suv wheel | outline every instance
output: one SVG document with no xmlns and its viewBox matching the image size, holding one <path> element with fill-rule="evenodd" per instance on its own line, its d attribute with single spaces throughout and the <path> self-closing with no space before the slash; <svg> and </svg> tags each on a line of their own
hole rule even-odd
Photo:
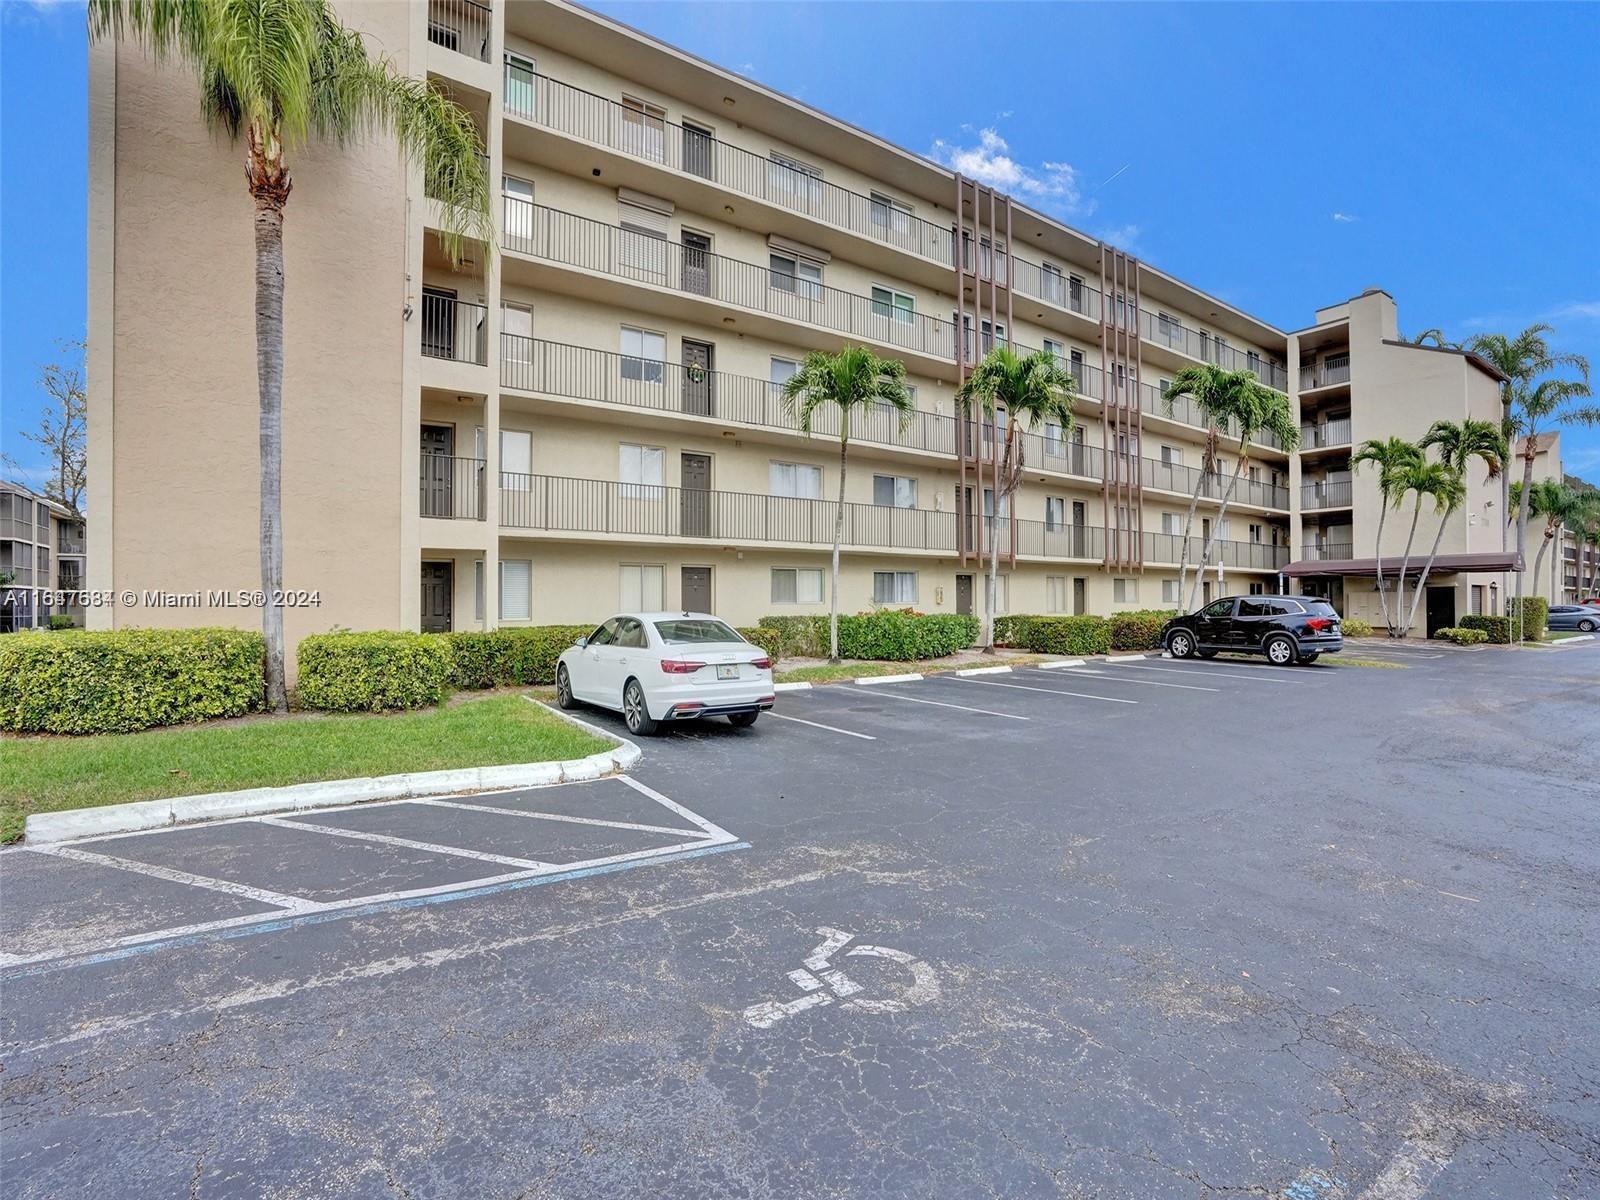
<svg viewBox="0 0 1600 1200">
<path fill-rule="evenodd" d="M 1282 634 L 1269 637 L 1264 647 L 1267 658 L 1275 665 L 1281 666 L 1290 665 L 1294 662 L 1297 656 L 1296 646 L 1292 638 Z"/>
<path fill-rule="evenodd" d="M 1171 635 L 1168 640 L 1168 649 L 1172 657 L 1181 659 L 1191 657 L 1195 651 L 1195 644 L 1192 635 L 1183 630 L 1178 630 Z"/>
<path fill-rule="evenodd" d="M 623 713 L 625 722 L 630 732 L 637 736 L 649 736 L 655 732 L 658 723 L 650 717 L 641 686 L 636 679 L 630 679 L 625 686 L 623 701 Z"/>
<path fill-rule="evenodd" d="M 571 688 L 568 668 L 563 664 L 558 667 L 556 682 L 556 699 L 558 707 L 564 710 L 572 709 L 576 706 Z"/>
</svg>

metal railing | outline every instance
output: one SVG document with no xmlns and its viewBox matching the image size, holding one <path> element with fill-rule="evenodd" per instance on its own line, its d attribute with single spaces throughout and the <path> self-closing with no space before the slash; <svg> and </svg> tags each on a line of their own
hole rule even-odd
<svg viewBox="0 0 1600 1200">
<path fill-rule="evenodd" d="M 1302 366 L 1300 370 L 1300 390 L 1310 390 L 1347 382 L 1351 379 L 1349 353 L 1328 356 L 1321 362 Z"/>
<path fill-rule="evenodd" d="M 1350 444 L 1352 435 L 1352 426 L 1350 417 L 1327 420 L 1321 425 L 1311 424 L 1301 427 L 1301 449 L 1312 449 Z"/>
<path fill-rule="evenodd" d="M 421 347 L 423 356 L 481 365 L 487 364 L 487 310 L 485 306 L 425 292 L 422 298 Z"/>
<path fill-rule="evenodd" d="M 1215 364 L 1228 370 L 1249 370 L 1263 383 L 1281 392 L 1287 390 L 1286 368 L 1252 352 L 1239 350 L 1202 331 L 1190 329 L 1175 318 L 1166 318 L 1148 309 L 1137 309 L 1137 328 L 1142 339 L 1153 344 L 1162 345 L 1188 357 Z"/>
<path fill-rule="evenodd" d="M 1311 510 L 1350 506 L 1352 502 L 1352 483 L 1348 481 L 1323 481 L 1302 485 L 1302 499 L 1301 506 L 1303 510 Z"/>
<path fill-rule="evenodd" d="M 58 526 L 58 540 L 57 551 L 58 555 L 82 555 L 86 553 L 86 539 L 84 533 L 80 531 L 69 532 L 67 524 Z"/>
<path fill-rule="evenodd" d="M 428 0 L 428 40 L 447 49 L 454 50 L 478 61 L 487 63 L 490 59 L 493 18 L 491 8 L 474 0 Z"/>
<path fill-rule="evenodd" d="M 722 187 L 946 265 L 953 265 L 953 235 L 950 227 L 937 225 L 880 200 L 840 187 L 816 175 L 730 144 L 693 125 L 679 125 L 624 104 L 508 63 L 504 89 L 506 110 L 513 115 L 576 138 L 711 181 Z"/>
<path fill-rule="evenodd" d="M 1254 570 L 1277 570 L 1288 564 L 1289 558 L 1287 546 L 1247 541 L 1220 540 L 1214 549 L 1212 564 L 1220 560 L 1224 566 Z M 1180 561 L 1184 539 L 1182 535 L 1145 532 L 1142 536 L 1144 563 L 1176 564 Z M 1188 562 L 1192 565 L 1198 564 L 1204 552 L 1206 538 L 1190 536 Z"/>
<path fill-rule="evenodd" d="M 862 295 L 846 292 L 764 265 L 745 262 L 508 196 L 505 202 L 505 247 L 510 251 L 635 282 L 649 284 L 787 320 L 808 323 L 893 348 L 953 362 L 956 331 L 951 321 L 894 309 Z"/>
<path fill-rule="evenodd" d="M 1207 473 L 1198 468 L 1143 458 L 1140 462 L 1142 487 L 1192 495 L 1198 482 L 1201 497 L 1220 501 L 1227 491 L 1232 479 L 1231 473 Z M 1288 487 L 1241 476 L 1234 487 L 1232 503 L 1285 510 L 1289 508 Z"/>
<path fill-rule="evenodd" d="M 1350 560 L 1353 556 L 1353 545 L 1349 543 L 1330 543 L 1302 545 L 1302 558 L 1307 561 Z"/>
<path fill-rule="evenodd" d="M 1040 300 L 1057 308 L 1072 312 L 1098 322 L 1101 314 L 1101 292 L 1085 279 L 1054 270 L 1049 270 L 1012 253 L 1013 291 Z"/>
<path fill-rule="evenodd" d="M 483 520 L 486 514 L 485 500 L 487 465 L 482 459 L 423 453 L 420 460 L 419 514 L 423 517 L 450 519 Z"/>
</svg>

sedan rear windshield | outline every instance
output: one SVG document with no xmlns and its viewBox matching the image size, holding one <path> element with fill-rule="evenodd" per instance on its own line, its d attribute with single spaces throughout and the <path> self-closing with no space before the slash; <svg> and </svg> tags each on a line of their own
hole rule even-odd
<svg viewBox="0 0 1600 1200">
<path fill-rule="evenodd" d="M 665 643 L 673 644 L 743 642 L 743 638 L 730 627 L 721 621 L 709 619 L 670 619 L 655 621 L 655 628 Z"/>
</svg>

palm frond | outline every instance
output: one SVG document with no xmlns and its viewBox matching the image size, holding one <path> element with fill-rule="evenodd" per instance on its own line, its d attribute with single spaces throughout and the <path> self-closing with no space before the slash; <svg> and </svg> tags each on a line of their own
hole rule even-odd
<svg viewBox="0 0 1600 1200">
<path fill-rule="evenodd" d="M 814 432 L 819 415 L 828 411 L 838 415 L 840 440 L 848 440 L 852 417 L 876 404 L 894 411 L 901 432 L 908 428 L 917 408 L 905 386 L 905 365 L 897 360 L 880 358 L 864 346 L 847 346 L 835 353 L 812 351 L 783 386 L 781 403 L 785 413 L 804 434 Z"/>
</svg>

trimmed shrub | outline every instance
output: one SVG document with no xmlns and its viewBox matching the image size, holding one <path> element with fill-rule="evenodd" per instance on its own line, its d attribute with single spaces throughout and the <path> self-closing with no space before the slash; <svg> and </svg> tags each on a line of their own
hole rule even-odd
<svg viewBox="0 0 1600 1200">
<path fill-rule="evenodd" d="M 297 653 L 299 671 L 298 696 L 302 707 L 343 712 L 417 708 L 440 703 L 447 693 L 452 663 L 451 646 L 437 635 L 395 631 L 339 632 L 308 636 L 300 642 Z"/>
<path fill-rule="evenodd" d="M 943 657 L 971 646 L 981 626 L 975 617 L 952 614 L 927 614 L 908 609 L 887 609 L 839 616 L 839 651 L 841 658 L 905 661 Z M 783 657 L 822 657 L 828 654 L 828 616 L 766 616 L 758 621 L 759 628 L 773 631 L 777 636 L 778 654 Z"/>
<path fill-rule="evenodd" d="M 1482 629 L 1476 628 L 1450 627 L 1444 627 L 1435 632 L 1434 638 L 1450 641 L 1455 644 L 1464 646 L 1469 645 L 1483 644 L 1489 640 L 1489 634 Z"/>
<path fill-rule="evenodd" d="M 452 658 L 449 681 L 456 688 L 473 690 L 511 686 L 549 685 L 554 683 L 557 658 L 577 638 L 592 632 L 594 625 L 554 625 L 499 629 L 492 631 L 463 631 L 442 635 L 450 650 Z"/>
<path fill-rule="evenodd" d="M 1137 651 L 1161 649 L 1161 631 L 1168 620 L 1177 615 L 1175 610 L 1138 610 L 1114 614 L 1109 619 L 1111 648 L 1120 651 Z"/>
<path fill-rule="evenodd" d="M 1342 635 L 1346 637 L 1374 637 L 1374 629 L 1371 623 L 1363 619 L 1357 618 L 1343 618 L 1342 623 Z"/>
<path fill-rule="evenodd" d="M 1525 596 L 1519 601 L 1513 596 L 1508 604 L 1508 617 L 1511 623 L 1511 628 L 1515 632 L 1518 613 L 1520 604 L 1524 622 L 1523 635 L 1524 640 L 1535 641 L 1542 640 L 1548 621 L 1549 602 L 1544 598 L 1537 596 Z"/>
<path fill-rule="evenodd" d="M 0 639 L 0 727 L 10 731 L 67 734 L 115 733 L 241 715 L 260 707 L 264 701 L 263 640 L 259 633 L 219 628 L 15 633 Z"/>
<path fill-rule="evenodd" d="M 1492 644 L 1508 644 L 1511 640 L 1511 626 L 1509 618 L 1502 616 L 1470 614 L 1460 618 L 1457 628 L 1462 629 L 1483 631 L 1486 635 L 1486 640 Z"/>
<path fill-rule="evenodd" d="M 1081 655 L 1104 654 L 1111 649 L 1111 623 L 1099 616 L 1079 615 L 1075 616 L 1035 616 L 1026 618 L 1026 625 L 1022 627 L 1027 639 L 1024 647 L 1031 652 L 1067 655 Z"/>
<path fill-rule="evenodd" d="M 1025 615 L 1002 615 L 995 618 L 995 641 L 997 646 L 1017 648 L 1027 647 L 1030 623 L 1035 619 L 1031 616 Z"/>
<path fill-rule="evenodd" d="M 53 631 L 70 630 L 76 628 L 75 620 L 68 614 L 59 613 L 50 615 L 48 619 L 48 628 Z"/>
<path fill-rule="evenodd" d="M 758 626 L 756 627 L 741 627 L 736 630 L 742 637 L 763 649 L 775 664 L 780 656 L 779 648 L 781 639 L 776 630 Z"/>
<path fill-rule="evenodd" d="M 778 653 L 784 657 L 825 657 L 828 652 L 828 634 L 829 618 L 825 615 L 785 615 L 781 616 L 763 616 L 758 621 L 758 627 L 774 631 L 778 637 Z"/>
</svg>

